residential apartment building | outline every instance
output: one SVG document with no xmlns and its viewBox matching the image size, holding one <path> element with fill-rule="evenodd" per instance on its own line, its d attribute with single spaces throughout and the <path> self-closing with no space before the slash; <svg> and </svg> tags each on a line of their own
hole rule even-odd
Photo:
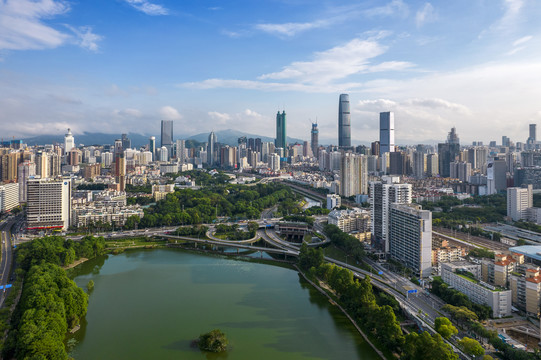
<svg viewBox="0 0 541 360">
<path fill-rule="evenodd" d="M 481 265 L 464 262 L 454 262 L 452 263 L 445 263 L 441 264 L 441 276 L 443 281 L 458 291 L 466 295 L 471 301 L 475 303 L 489 306 L 492 310 L 492 316 L 495 318 L 503 317 L 511 315 L 512 297 L 512 290 L 503 290 L 480 280 L 481 269 Z M 470 274 L 474 275 L 471 278 Z"/>
<path fill-rule="evenodd" d="M 390 256 L 404 265 L 414 270 L 419 277 L 427 277 L 431 275 L 432 266 L 431 268 L 432 258 L 431 254 L 432 246 L 432 213 L 427 210 L 422 210 L 421 205 L 407 204 L 399 204 L 395 203 L 391 204 L 390 223 L 390 233 L 389 240 Z"/>
<path fill-rule="evenodd" d="M 328 218 L 328 223 L 337 226 L 343 231 L 356 237 L 362 241 L 371 239 L 370 215 L 368 211 L 357 208 L 352 209 L 344 210 L 334 210 L 329 213 Z"/>
</svg>

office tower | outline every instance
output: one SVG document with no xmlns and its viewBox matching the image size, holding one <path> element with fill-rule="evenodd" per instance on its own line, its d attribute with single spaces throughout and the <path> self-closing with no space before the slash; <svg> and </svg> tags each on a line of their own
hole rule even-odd
<svg viewBox="0 0 541 360">
<path fill-rule="evenodd" d="M 351 118 L 350 111 L 349 94 L 341 94 L 339 98 L 338 128 L 338 143 L 339 147 L 351 147 Z"/>
<path fill-rule="evenodd" d="M 114 153 L 116 158 L 120 153 L 123 153 L 123 149 L 124 151 L 122 144 L 122 140 L 120 139 L 116 139 L 114 143 Z"/>
<path fill-rule="evenodd" d="M 6 212 L 11 210 L 19 205 L 19 183 L 10 183 L 6 184 L 0 185 L 0 212 Z"/>
<path fill-rule="evenodd" d="M 311 145 L 312 153 L 314 157 L 318 158 L 319 154 L 318 153 L 319 144 L 318 139 L 318 134 L 319 132 L 317 127 L 317 123 L 312 123 L 311 134 Z"/>
<path fill-rule="evenodd" d="M 75 147 L 74 137 L 73 136 L 70 128 L 68 128 L 68 132 L 69 133 L 65 134 L 64 145 L 64 153 L 68 154 L 70 150 Z"/>
<path fill-rule="evenodd" d="M 260 138 L 256 138 L 255 141 L 255 149 L 256 151 L 261 153 L 262 151 L 262 139 Z"/>
<path fill-rule="evenodd" d="M 149 139 L 149 148 L 148 150 L 152 153 L 153 161 L 157 160 L 156 159 L 156 140 L 154 136 L 151 136 Z"/>
<path fill-rule="evenodd" d="M 161 147 L 166 147 L 167 149 L 167 156 L 168 156 L 167 160 L 171 158 L 172 153 L 173 141 L 173 120 L 162 120 L 161 123 Z"/>
<path fill-rule="evenodd" d="M 176 140 L 176 147 L 175 151 L 177 159 L 182 163 L 185 163 L 186 161 L 185 140 Z"/>
<path fill-rule="evenodd" d="M 277 148 L 282 148 L 284 152 L 283 156 L 285 157 L 287 155 L 285 154 L 287 147 L 286 122 L 286 114 L 284 110 L 281 114 L 278 110 L 278 112 L 276 118 L 276 137 L 275 144 Z"/>
<path fill-rule="evenodd" d="M 413 154 L 413 174 L 416 179 L 424 179 L 427 173 L 427 155 L 423 152 L 419 151 L 415 151 Z"/>
<path fill-rule="evenodd" d="M 400 152 L 391 152 L 389 155 L 389 172 L 387 172 L 391 175 L 405 175 L 406 173 L 406 156 L 403 152 L 399 151 Z"/>
<path fill-rule="evenodd" d="M 216 148 L 217 138 L 214 132 L 213 131 L 209 134 L 208 138 L 207 149 L 207 163 L 210 168 L 216 164 L 215 158 L 216 160 Z"/>
<path fill-rule="evenodd" d="M 26 161 L 18 165 L 18 172 L 17 179 L 19 186 L 19 202 L 27 202 L 27 182 L 30 177 L 36 175 L 36 164 L 28 161 Z"/>
<path fill-rule="evenodd" d="M 379 155 L 388 152 L 394 152 L 395 141 L 394 132 L 395 128 L 394 117 L 394 112 L 380 112 L 380 139 L 379 143 L 380 151 Z"/>
<path fill-rule="evenodd" d="M 66 178 L 57 180 L 43 179 L 29 179 L 27 185 L 27 217 L 28 229 L 47 229 L 56 228 L 65 230 L 69 227 L 71 208 L 71 179 Z"/>
<path fill-rule="evenodd" d="M 122 147 L 124 150 L 132 148 L 131 147 L 131 141 L 128 137 L 127 134 L 123 134 L 121 135 Z"/>
<path fill-rule="evenodd" d="M 487 168 L 487 194 L 490 195 L 498 193 L 504 191 L 507 187 L 507 165 L 505 159 L 501 159 L 496 157 L 488 163 Z"/>
<path fill-rule="evenodd" d="M 367 194 L 368 190 L 368 183 L 367 160 L 365 156 L 350 153 L 346 153 L 341 157 L 340 176 L 340 195 L 346 197 L 353 196 L 359 194 Z"/>
<path fill-rule="evenodd" d="M 502 136 L 502 146 L 507 147 L 511 146 L 510 145 L 510 139 L 506 136 Z"/>
<path fill-rule="evenodd" d="M 528 142 L 531 143 L 535 143 L 536 141 L 536 124 L 530 124 L 529 127 L 529 135 Z"/>
<path fill-rule="evenodd" d="M 244 145 L 246 148 L 247 140 L 246 136 L 243 136 L 238 138 L 238 145 L 241 146 L 239 145 Z"/>
<path fill-rule="evenodd" d="M 11 153 L 7 153 L 0 156 L 0 182 L 13 182 L 17 180 L 17 167 L 19 162 L 19 158 L 18 153 L 15 152 Z"/>
<path fill-rule="evenodd" d="M 412 188 L 411 184 L 395 184 L 379 182 L 370 182 L 371 225 L 371 229 L 376 247 L 387 253 L 389 252 L 389 225 L 390 207 L 392 203 L 407 204 L 411 203 Z"/>
<path fill-rule="evenodd" d="M 376 141 L 371 143 L 371 155 L 375 155 L 379 156 L 380 154 L 380 142 L 378 141 Z"/>
<path fill-rule="evenodd" d="M 412 269 L 421 278 L 431 276 L 432 250 L 432 213 L 427 210 L 422 210 L 421 205 L 407 204 L 391 204 L 389 246 L 391 258 Z"/>
<path fill-rule="evenodd" d="M 458 135 L 456 133 L 456 129 L 453 127 L 449 133 L 446 143 L 442 143 L 438 144 L 439 173 L 443 177 L 450 177 L 450 164 L 456 160 L 459 155 L 460 151 L 460 147 Z"/>
<path fill-rule="evenodd" d="M 532 185 L 528 185 L 530 186 L 524 188 L 514 187 L 507 188 L 507 216 L 511 218 L 513 221 L 526 220 L 527 216 L 527 209 L 533 207 L 533 198 Z"/>
</svg>

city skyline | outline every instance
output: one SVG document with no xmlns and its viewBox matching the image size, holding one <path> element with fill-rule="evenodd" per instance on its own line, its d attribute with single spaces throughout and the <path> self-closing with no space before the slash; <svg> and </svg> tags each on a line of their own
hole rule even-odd
<svg viewBox="0 0 541 360">
<path fill-rule="evenodd" d="M 375 141 L 378 137 L 378 113 L 392 110 L 397 117 L 396 140 L 398 144 L 437 143 L 452 126 L 459 128 L 464 142 L 498 140 L 505 134 L 513 141 L 526 142 L 528 124 L 541 121 L 541 113 L 537 100 L 541 94 L 536 85 L 541 79 L 539 32 L 536 20 L 541 11 L 541 4 L 531 1 L 511 0 L 486 3 L 481 1 L 445 3 L 391 0 L 382 3 L 343 1 L 328 4 L 303 1 L 220 4 L 210 1 L 188 5 L 166 0 L 131 0 L 80 2 L 52 0 L 48 1 L 7 0 L 0 2 L 0 124 L 4 138 L 18 138 L 47 133 L 64 133 L 69 126 L 75 134 L 89 132 L 155 134 L 161 120 L 174 120 L 186 135 L 232 128 L 263 135 L 273 134 L 275 108 L 285 109 L 289 118 L 288 132 L 295 138 L 309 139 L 310 120 L 318 119 L 320 142 L 336 138 L 337 128 L 335 99 L 341 92 L 350 94 L 352 143 Z"/>
</svg>

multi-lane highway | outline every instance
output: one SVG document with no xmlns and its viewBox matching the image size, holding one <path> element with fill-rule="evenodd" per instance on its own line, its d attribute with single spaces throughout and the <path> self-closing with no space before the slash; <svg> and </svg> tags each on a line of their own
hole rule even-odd
<svg viewBox="0 0 541 360">
<path fill-rule="evenodd" d="M 19 219 L 11 217 L 0 223 L 1 252 L 0 271 L 0 285 L 2 286 L 2 290 L 0 290 L 0 309 L 3 305 L 6 297 L 9 291 L 5 291 L 5 287 L 10 281 L 10 277 L 12 257 L 12 235 L 11 230 L 14 225 Z"/>
</svg>

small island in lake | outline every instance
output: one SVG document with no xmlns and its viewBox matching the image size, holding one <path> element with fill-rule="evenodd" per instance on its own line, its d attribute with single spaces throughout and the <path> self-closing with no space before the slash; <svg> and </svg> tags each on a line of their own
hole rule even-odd
<svg viewBox="0 0 541 360">
<path fill-rule="evenodd" d="M 200 350 L 212 352 L 222 352 L 227 350 L 228 341 L 225 335 L 220 329 L 215 329 L 207 333 L 200 335 L 197 341 L 197 345 Z"/>
</svg>

